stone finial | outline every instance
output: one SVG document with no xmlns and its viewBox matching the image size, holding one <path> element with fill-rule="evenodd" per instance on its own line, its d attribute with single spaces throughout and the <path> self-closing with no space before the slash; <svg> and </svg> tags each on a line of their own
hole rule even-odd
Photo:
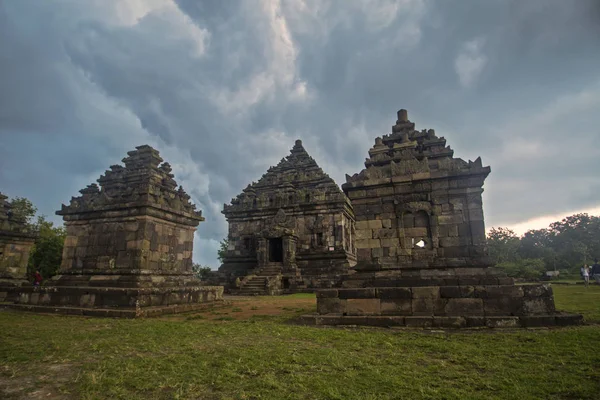
<svg viewBox="0 0 600 400">
<path fill-rule="evenodd" d="M 297 139 L 295 142 L 295 147 L 301 147 L 303 146 L 302 141 L 303 140 Z"/>
<path fill-rule="evenodd" d="M 403 122 L 408 122 L 408 113 L 406 109 L 402 109 L 397 112 L 398 119 L 398 123 Z"/>
</svg>

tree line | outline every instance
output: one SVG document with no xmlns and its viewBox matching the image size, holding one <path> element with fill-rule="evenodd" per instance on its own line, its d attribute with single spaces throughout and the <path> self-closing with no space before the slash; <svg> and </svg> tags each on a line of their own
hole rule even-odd
<svg viewBox="0 0 600 400">
<path fill-rule="evenodd" d="M 551 224 L 545 229 L 530 230 L 521 236 L 516 235 L 513 231 L 507 228 L 492 228 L 487 235 L 487 242 L 489 255 L 498 266 L 506 271 L 509 276 L 530 279 L 541 277 L 546 271 L 559 271 L 562 276 L 578 275 L 580 267 L 584 264 L 593 264 L 595 259 L 600 259 L 600 217 L 582 213 L 570 216 Z"/>
</svg>

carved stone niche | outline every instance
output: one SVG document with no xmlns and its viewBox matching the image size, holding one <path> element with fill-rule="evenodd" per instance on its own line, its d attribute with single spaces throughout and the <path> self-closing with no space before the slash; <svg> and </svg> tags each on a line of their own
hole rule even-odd
<svg viewBox="0 0 600 400">
<path fill-rule="evenodd" d="M 397 212 L 398 220 L 398 231 L 400 236 L 405 239 L 401 241 L 402 247 L 406 248 L 425 249 L 433 249 L 434 247 L 431 222 L 431 216 L 429 212 L 423 209 L 402 208 Z"/>
<path fill-rule="evenodd" d="M 313 223 L 308 226 L 308 230 L 310 231 L 311 235 L 311 248 L 315 249 L 319 249 L 324 247 L 326 243 L 326 237 L 325 239 L 326 230 L 324 222 L 324 219 L 322 215 L 318 215 L 315 219 Z"/>
</svg>

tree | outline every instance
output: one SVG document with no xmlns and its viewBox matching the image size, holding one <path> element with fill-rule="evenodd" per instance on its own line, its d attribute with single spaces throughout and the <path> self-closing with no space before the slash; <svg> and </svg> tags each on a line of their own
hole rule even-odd
<svg viewBox="0 0 600 400">
<path fill-rule="evenodd" d="M 32 221 L 34 217 L 37 212 L 37 209 L 30 200 L 22 197 L 16 197 L 11 200 L 12 207 L 10 211 L 13 219 L 23 221 L 27 224 L 30 229 L 34 228 Z"/>
<path fill-rule="evenodd" d="M 502 269 L 506 272 L 508 276 L 516 278 L 522 278 L 530 280 L 541 278 L 546 268 L 542 259 L 520 259 L 515 261 L 508 261 L 497 264 L 497 267 Z"/>
<path fill-rule="evenodd" d="M 56 274 L 61 264 L 62 258 L 62 253 L 66 236 L 66 232 L 64 227 L 54 227 L 52 222 L 46 220 L 44 215 L 38 217 L 36 224 L 33 224 L 34 229 L 38 231 L 39 235 L 31 251 L 28 266 L 28 271 L 31 276 L 37 269 L 46 280 Z"/>
<path fill-rule="evenodd" d="M 218 251 L 218 259 L 220 263 L 223 263 L 225 257 L 228 250 L 229 243 L 229 239 L 228 238 L 224 238 L 220 243 L 220 247 Z"/>
<path fill-rule="evenodd" d="M 193 263 L 192 268 L 193 271 L 199 280 L 205 280 L 211 272 L 212 271 L 210 267 L 208 266 L 203 266 L 198 263 Z"/>
<path fill-rule="evenodd" d="M 520 256 L 524 259 L 540 259 L 544 261 L 546 270 L 553 270 L 557 268 L 557 254 L 553 246 L 556 239 L 555 233 L 548 229 L 540 229 L 538 230 L 529 230 L 521 237 L 520 244 L 518 251 Z"/>
<path fill-rule="evenodd" d="M 501 228 L 493 228 L 489 231 L 488 236 L 487 243 L 489 255 L 496 263 L 511 262 L 517 261 L 519 258 L 518 251 L 520 243 L 519 237 L 511 229 L 499 227 Z"/>
</svg>

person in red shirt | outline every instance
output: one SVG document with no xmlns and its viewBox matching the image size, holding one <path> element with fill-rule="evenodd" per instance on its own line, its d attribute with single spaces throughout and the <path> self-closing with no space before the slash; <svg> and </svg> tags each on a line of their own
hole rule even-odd
<svg viewBox="0 0 600 400">
<path fill-rule="evenodd" d="M 34 275 L 34 286 L 39 286 L 43 279 L 39 271 L 37 269 Z"/>
</svg>

